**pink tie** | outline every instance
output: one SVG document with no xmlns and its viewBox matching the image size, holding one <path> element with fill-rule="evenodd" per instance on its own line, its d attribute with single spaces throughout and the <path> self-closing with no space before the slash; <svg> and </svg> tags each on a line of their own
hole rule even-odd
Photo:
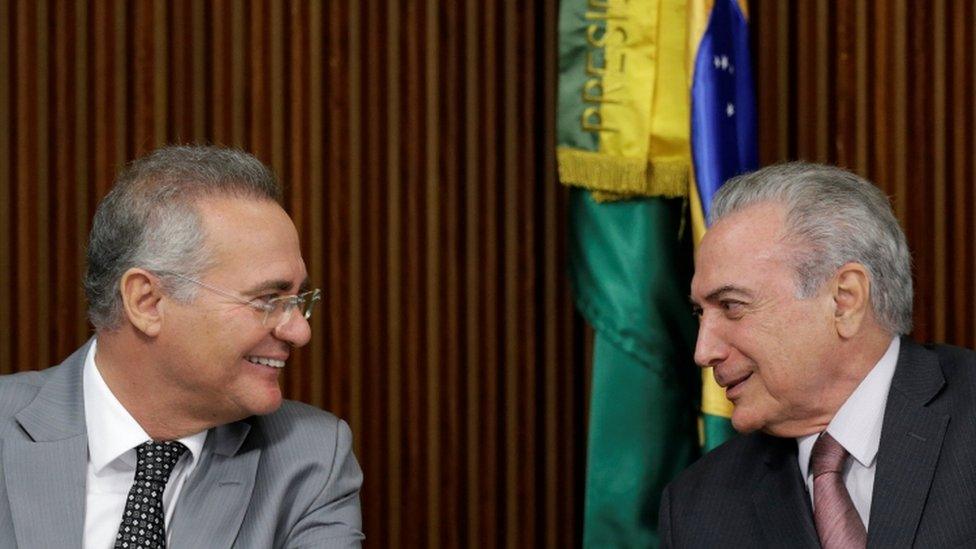
<svg viewBox="0 0 976 549">
<path fill-rule="evenodd" d="M 817 532 L 823 549 L 839 549 L 862 548 L 866 546 L 866 530 L 855 508 L 843 481 L 842 472 L 848 452 L 832 437 L 825 432 L 817 440 L 812 451 L 810 464 L 814 479 L 814 516 Z"/>
</svg>

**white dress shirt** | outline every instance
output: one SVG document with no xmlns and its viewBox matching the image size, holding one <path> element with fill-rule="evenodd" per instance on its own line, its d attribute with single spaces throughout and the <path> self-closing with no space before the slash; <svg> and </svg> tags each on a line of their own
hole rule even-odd
<svg viewBox="0 0 976 549">
<path fill-rule="evenodd" d="M 846 449 L 850 455 L 847 459 L 843 475 L 846 488 L 863 523 L 868 529 L 876 466 L 876 459 L 880 441 L 884 411 L 900 348 L 900 339 L 895 337 L 882 357 L 838 411 L 825 430 Z M 813 494 L 813 476 L 809 469 L 809 462 L 813 447 L 820 432 L 797 438 L 799 466 L 812 502 Z"/>
<path fill-rule="evenodd" d="M 88 441 L 88 453 L 84 542 L 85 549 L 108 549 L 113 548 L 121 521 L 126 499 L 134 479 L 136 466 L 136 447 L 151 439 L 116 398 L 105 382 L 95 364 L 96 342 L 92 343 L 86 358 L 83 375 L 83 392 Z M 197 464 L 207 435 L 207 430 L 178 440 L 190 450 L 182 456 L 174 468 L 163 497 L 166 524 L 172 519 L 174 509 L 184 483 Z"/>
</svg>

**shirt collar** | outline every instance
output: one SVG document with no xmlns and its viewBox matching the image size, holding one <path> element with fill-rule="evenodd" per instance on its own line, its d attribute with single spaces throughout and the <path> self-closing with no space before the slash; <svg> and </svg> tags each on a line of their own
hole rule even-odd
<svg viewBox="0 0 976 549">
<path fill-rule="evenodd" d="M 86 356 L 83 373 L 83 392 L 89 452 L 89 460 L 96 473 L 120 457 L 131 466 L 135 466 L 135 456 L 127 452 L 151 439 L 148 435 L 119 401 L 105 382 L 98 369 L 95 360 L 97 341 L 94 340 Z M 199 433 L 178 439 L 190 452 L 191 464 L 199 459 L 208 431 L 203 431 Z"/>
<path fill-rule="evenodd" d="M 900 348 L 900 339 L 895 337 L 882 357 L 858 386 L 833 417 L 826 430 L 836 440 L 864 467 L 869 467 L 874 464 L 879 447 L 884 411 Z M 797 438 L 798 448 L 798 459 L 804 479 L 809 473 L 809 459 L 815 442 L 820 432 Z"/>
</svg>

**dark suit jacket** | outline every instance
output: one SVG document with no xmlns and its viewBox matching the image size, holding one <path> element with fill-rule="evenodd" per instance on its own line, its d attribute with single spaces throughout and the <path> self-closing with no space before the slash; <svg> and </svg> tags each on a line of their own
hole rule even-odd
<svg viewBox="0 0 976 549">
<path fill-rule="evenodd" d="M 919 346 L 904 337 L 884 414 L 869 524 L 868 546 L 879 548 L 976 546 L 976 352 L 947 346 Z M 797 463 L 797 447 L 794 439 L 781 439 L 757 432 L 735 438 L 703 457 L 672 482 L 663 493 L 659 519 L 662 547 L 819 547 L 810 502 Z"/>
<path fill-rule="evenodd" d="M 299 548 L 358 547 L 362 538 L 359 493 L 363 476 L 351 450 L 351 433 L 345 423 L 328 413 L 299 403 L 285 402 L 278 412 L 214 428 L 209 433 L 197 467 L 185 483 L 170 526 L 172 548 Z M 59 366 L 47 370 L 0 377 L 0 548 L 82 548 L 88 449 L 82 388 L 83 363 L 88 349 L 86 344 Z"/>
</svg>

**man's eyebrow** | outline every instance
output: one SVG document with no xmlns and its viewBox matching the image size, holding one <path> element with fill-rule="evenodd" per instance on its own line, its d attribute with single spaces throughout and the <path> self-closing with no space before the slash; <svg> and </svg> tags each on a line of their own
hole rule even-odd
<svg viewBox="0 0 976 549">
<path fill-rule="evenodd" d="M 273 291 L 284 293 L 289 291 L 292 287 L 292 281 L 281 279 L 269 279 L 254 286 L 244 293 L 251 294 L 259 294 L 264 292 Z M 298 292 L 299 293 L 306 291 L 309 285 L 308 278 L 306 278 L 300 285 Z"/>
<path fill-rule="evenodd" d="M 751 292 L 741 287 L 733 285 L 725 285 L 713 291 L 705 297 L 705 301 L 712 302 L 717 301 L 726 295 L 726 294 L 733 293 L 741 294 L 747 296 L 752 296 Z"/>
</svg>

